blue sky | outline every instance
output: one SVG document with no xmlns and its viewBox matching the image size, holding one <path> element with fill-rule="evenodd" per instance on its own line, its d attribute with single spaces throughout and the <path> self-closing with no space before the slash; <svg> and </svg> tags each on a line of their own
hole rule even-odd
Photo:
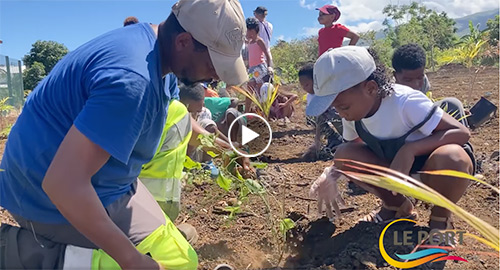
<svg viewBox="0 0 500 270">
<path fill-rule="evenodd" d="M 89 40 L 105 32 L 122 26 L 123 19 L 128 16 L 135 16 L 144 22 L 159 23 L 167 17 L 175 0 L 132 0 L 118 1 L 112 0 L 100 1 L 96 0 L 86 1 L 38 0 L 34 1 L 12 0 L 0 0 L 0 38 L 3 42 L 0 46 L 0 54 L 7 55 L 13 58 L 20 59 L 29 52 L 31 45 L 38 40 L 52 40 L 62 43 L 72 50 Z M 286 40 L 308 36 L 316 33 L 320 27 L 316 19 L 318 13 L 314 8 L 330 2 L 340 7 L 342 15 L 339 21 L 355 31 L 377 30 L 381 28 L 383 19 L 382 8 L 389 3 L 404 3 L 410 0 L 337 0 L 333 1 L 321 0 L 312 1 L 308 0 L 240 0 L 246 17 L 253 16 L 253 10 L 260 5 L 266 6 L 269 11 L 268 20 L 274 25 L 273 44 L 280 38 Z M 462 1 L 464 0 L 441 0 L 437 1 L 422 1 L 426 5 L 439 11 L 445 11 L 452 17 L 459 17 L 482 11 L 498 8 L 498 0 Z"/>
</svg>

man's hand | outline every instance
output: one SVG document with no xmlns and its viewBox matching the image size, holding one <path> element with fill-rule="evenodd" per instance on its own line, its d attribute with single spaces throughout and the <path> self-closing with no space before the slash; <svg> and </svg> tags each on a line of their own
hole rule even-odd
<svg viewBox="0 0 500 270">
<path fill-rule="evenodd" d="M 340 218 L 340 209 L 338 205 L 338 202 L 343 205 L 345 204 L 338 191 L 337 185 L 337 181 L 341 175 L 341 174 L 334 169 L 336 168 L 332 166 L 324 169 L 324 171 L 313 183 L 310 189 L 309 196 L 317 198 L 318 208 L 319 213 L 321 213 L 323 208 L 323 203 L 326 207 L 326 212 L 329 219 L 333 222 L 334 216 L 332 209 L 332 205 L 339 220 Z"/>
<path fill-rule="evenodd" d="M 250 163 L 250 159 L 247 157 L 241 157 L 237 159 L 237 161 L 241 166 L 240 174 L 245 178 L 251 178 L 255 175 L 255 171 L 253 167 L 252 167 Z"/>
</svg>

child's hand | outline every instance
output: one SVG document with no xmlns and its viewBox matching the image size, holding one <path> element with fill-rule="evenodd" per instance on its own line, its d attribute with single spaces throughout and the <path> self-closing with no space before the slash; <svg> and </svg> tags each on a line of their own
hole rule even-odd
<svg viewBox="0 0 500 270">
<path fill-rule="evenodd" d="M 400 148 L 393 160 L 389 168 L 400 172 L 404 174 L 409 175 L 411 169 L 415 160 L 415 155 L 411 148 L 406 145 L 404 145 L 404 146 Z M 397 193 L 392 191 L 393 195 L 397 195 Z"/>
<path fill-rule="evenodd" d="M 344 202 L 340 195 L 338 191 L 337 185 L 337 181 L 341 174 L 335 170 L 335 166 L 325 168 L 323 173 L 314 181 L 310 189 L 309 195 L 312 197 L 316 197 L 318 201 L 318 210 L 321 214 L 323 207 L 323 203 L 326 207 L 326 212 L 329 219 L 333 222 L 334 215 L 332 209 L 332 205 L 334 209 L 337 218 L 340 218 L 340 209 L 337 202 L 344 204 Z"/>
<path fill-rule="evenodd" d="M 267 68 L 268 74 L 272 76 L 274 73 L 274 69 L 271 67 L 269 67 Z"/>
</svg>

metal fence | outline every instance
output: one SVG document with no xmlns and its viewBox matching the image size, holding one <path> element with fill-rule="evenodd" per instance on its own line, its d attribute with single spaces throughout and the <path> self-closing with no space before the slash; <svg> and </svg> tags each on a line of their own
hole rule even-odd
<svg viewBox="0 0 500 270">
<path fill-rule="evenodd" d="M 14 59 L 0 54 L 0 100 L 7 97 L 9 98 L 7 102 L 17 108 L 21 108 L 24 103 L 24 92 L 22 70 L 22 65 L 20 60 Z"/>
</svg>

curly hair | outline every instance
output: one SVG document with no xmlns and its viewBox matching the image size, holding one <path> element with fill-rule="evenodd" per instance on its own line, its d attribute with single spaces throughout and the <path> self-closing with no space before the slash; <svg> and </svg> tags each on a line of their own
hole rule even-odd
<svg viewBox="0 0 500 270">
<path fill-rule="evenodd" d="M 373 58 L 375 62 L 376 66 L 376 70 L 367 78 L 367 81 L 373 80 L 377 83 L 378 87 L 378 97 L 384 98 L 391 95 L 394 91 L 391 81 L 390 77 L 384 64 L 381 63 L 377 54 L 373 49 L 369 48 L 368 51 Z"/>
<path fill-rule="evenodd" d="M 256 31 L 257 34 L 259 31 L 259 22 L 256 18 L 252 17 L 250 17 L 246 19 L 246 24 L 247 30 L 251 30 L 252 29 Z"/>
<path fill-rule="evenodd" d="M 123 26 L 129 26 L 127 25 L 137 24 L 139 21 L 136 17 L 132 16 L 130 16 L 126 18 L 123 23 Z"/>
<path fill-rule="evenodd" d="M 417 44 L 408 44 L 397 48 L 393 55 L 392 60 L 392 66 L 396 72 L 400 72 L 404 69 L 407 70 L 414 70 L 420 68 L 425 67 L 426 63 L 426 56 L 425 52 L 423 48 Z"/>
</svg>

